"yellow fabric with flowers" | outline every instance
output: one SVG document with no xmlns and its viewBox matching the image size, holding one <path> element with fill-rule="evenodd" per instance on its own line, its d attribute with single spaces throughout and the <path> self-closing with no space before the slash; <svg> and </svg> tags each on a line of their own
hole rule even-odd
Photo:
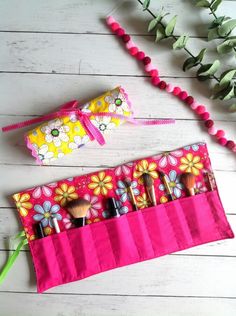
<svg viewBox="0 0 236 316">
<path fill-rule="evenodd" d="M 90 141 L 90 139 L 82 125 L 75 115 L 71 115 L 54 119 L 38 126 L 34 129 L 28 132 L 26 136 L 27 145 L 32 151 L 33 156 L 36 158 L 38 163 L 43 164 L 47 164 L 76 150 L 85 144 Z M 129 103 L 126 93 L 120 86 L 107 92 L 85 104 L 82 108 L 82 112 L 89 112 L 93 113 L 104 112 L 109 112 L 119 114 L 126 116 L 130 116 L 132 112 Z M 90 119 L 94 126 L 98 128 L 103 135 L 110 130 L 120 125 L 124 121 L 116 118 L 106 117 L 91 116 Z"/>
</svg>

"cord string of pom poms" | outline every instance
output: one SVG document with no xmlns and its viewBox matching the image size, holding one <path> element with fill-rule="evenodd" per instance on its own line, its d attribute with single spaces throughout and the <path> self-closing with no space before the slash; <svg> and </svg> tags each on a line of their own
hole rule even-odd
<svg viewBox="0 0 236 316">
<path fill-rule="evenodd" d="M 152 62 L 150 57 L 148 56 L 135 45 L 131 38 L 120 25 L 112 16 L 108 16 L 106 20 L 108 25 L 114 34 L 121 38 L 130 54 L 142 63 L 146 73 L 148 73 L 151 79 L 151 83 L 156 87 L 169 93 L 177 97 L 190 107 L 203 121 L 208 133 L 214 137 L 220 145 L 225 146 L 230 150 L 236 154 L 236 143 L 232 140 L 227 139 L 225 135 L 225 131 L 221 129 L 217 129 L 214 121 L 211 117 L 205 106 L 197 103 L 193 96 L 189 95 L 186 91 L 182 90 L 179 86 L 175 86 L 165 81 L 160 79 L 158 70 L 153 66 Z"/>
</svg>

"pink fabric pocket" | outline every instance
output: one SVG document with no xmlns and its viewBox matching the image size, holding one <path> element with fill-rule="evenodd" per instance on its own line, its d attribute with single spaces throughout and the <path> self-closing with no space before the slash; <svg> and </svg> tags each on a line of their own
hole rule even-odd
<svg viewBox="0 0 236 316">
<path fill-rule="evenodd" d="M 228 223 L 217 191 L 215 191 L 199 194 L 191 197 L 187 197 L 146 209 L 128 213 L 118 218 L 113 218 L 80 228 L 76 228 L 29 242 L 36 273 L 38 292 L 43 292 L 52 287 L 62 284 L 82 279 L 101 272 L 150 259 L 198 245 L 218 240 L 235 237 Z"/>
</svg>

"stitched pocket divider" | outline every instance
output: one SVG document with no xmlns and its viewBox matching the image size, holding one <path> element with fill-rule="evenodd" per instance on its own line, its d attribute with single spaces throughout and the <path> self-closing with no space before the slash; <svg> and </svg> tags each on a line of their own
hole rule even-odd
<svg viewBox="0 0 236 316">
<path fill-rule="evenodd" d="M 29 242 L 36 272 L 38 292 L 43 292 L 52 287 L 85 278 L 98 273 L 161 256 L 209 242 L 234 237 L 233 233 L 228 223 L 217 190 L 193 196 L 180 199 L 142 210 L 131 212 L 118 218 L 114 218 L 91 224 L 81 228 L 72 229 L 40 239 Z"/>
</svg>

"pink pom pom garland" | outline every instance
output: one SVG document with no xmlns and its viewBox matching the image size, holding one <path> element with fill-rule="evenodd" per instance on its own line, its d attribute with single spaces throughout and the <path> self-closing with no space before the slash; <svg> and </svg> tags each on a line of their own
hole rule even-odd
<svg viewBox="0 0 236 316">
<path fill-rule="evenodd" d="M 210 117 L 210 113 L 206 109 L 205 105 L 199 105 L 194 98 L 177 86 L 174 87 L 173 85 L 164 81 L 159 78 L 159 74 L 157 69 L 152 65 L 151 58 L 148 56 L 135 45 L 131 38 L 119 24 L 115 20 L 111 15 L 106 20 L 108 25 L 115 34 L 122 38 L 125 45 L 131 55 L 141 62 L 146 72 L 150 75 L 152 84 L 160 89 L 172 94 L 189 106 L 204 122 L 209 134 L 216 138 L 219 144 L 226 147 L 233 152 L 236 153 L 236 143 L 232 140 L 228 140 L 225 136 L 225 132 L 222 130 L 218 130 L 214 125 L 214 121 Z"/>
</svg>

